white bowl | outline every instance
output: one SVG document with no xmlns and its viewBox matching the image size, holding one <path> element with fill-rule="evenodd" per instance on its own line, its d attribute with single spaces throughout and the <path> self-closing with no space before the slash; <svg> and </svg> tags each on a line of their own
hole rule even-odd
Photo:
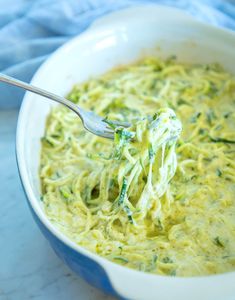
<svg viewBox="0 0 235 300">
<path fill-rule="evenodd" d="M 89 29 L 60 48 L 42 65 L 33 78 L 32 83 L 60 95 L 65 95 L 75 83 L 89 79 L 89 77 L 103 73 L 117 65 L 132 62 L 144 55 L 155 55 L 165 58 L 175 53 L 180 61 L 198 63 L 218 62 L 231 72 L 235 69 L 235 34 L 231 31 L 215 28 L 197 21 L 186 14 L 176 9 L 152 5 L 147 5 L 122 10 L 104 17 L 93 24 Z M 45 120 L 53 103 L 31 93 L 26 93 L 20 112 L 17 131 L 17 156 L 20 174 L 30 206 L 37 222 L 57 253 L 79 274 L 92 283 L 107 292 L 129 299 L 172 300 L 235 300 L 235 272 L 211 276 L 184 278 L 153 275 L 129 269 L 118 265 L 90 252 L 71 241 L 56 228 L 47 218 L 40 203 L 40 185 L 38 173 L 40 155 L 40 139 L 43 135 L 45 127 Z"/>
</svg>

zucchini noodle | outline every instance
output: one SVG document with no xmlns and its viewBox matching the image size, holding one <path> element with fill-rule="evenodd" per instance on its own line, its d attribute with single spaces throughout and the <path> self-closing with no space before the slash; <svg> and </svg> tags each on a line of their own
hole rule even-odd
<svg viewBox="0 0 235 300">
<path fill-rule="evenodd" d="M 73 241 L 93 252 L 122 265 L 142 271 L 171 276 L 194 276 L 220 273 L 235 270 L 235 135 L 234 131 L 235 119 L 235 78 L 216 64 L 204 65 L 192 65 L 180 64 L 173 57 L 164 61 L 156 58 L 147 58 L 129 66 L 124 66 L 83 83 L 75 85 L 68 96 L 69 100 L 104 117 L 106 121 L 115 131 L 114 141 L 99 137 L 85 131 L 79 119 L 73 112 L 62 106 L 55 106 L 48 116 L 45 133 L 42 142 L 40 173 L 42 192 L 42 204 L 49 219 L 65 234 Z M 133 124 L 130 128 L 117 127 L 110 120 L 124 121 Z"/>
<path fill-rule="evenodd" d="M 115 130 L 115 136 L 114 140 L 115 144 L 113 159 L 118 160 L 118 164 L 113 164 L 112 178 L 118 178 L 118 183 L 121 188 L 119 195 L 114 204 L 125 211 L 131 223 L 137 225 L 135 218 L 145 218 L 147 214 L 151 209 L 153 223 L 156 219 L 161 217 L 161 198 L 166 191 L 169 182 L 175 174 L 177 164 L 175 148 L 176 142 L 182 129 L 180 121 L 177 119 L 173 110 L 169 108 L 159 109 L 157 113 L 152 117 L 145 118 L 137 121 L 133 120 L 134 123 L 131 128 L 116 128 L 112 122 L 108 122 L 111 127 Z M 114 210 L 115 215 L 118 212 Z M 133 202 L 136 204 L 134 208 Z"/>
</svg>

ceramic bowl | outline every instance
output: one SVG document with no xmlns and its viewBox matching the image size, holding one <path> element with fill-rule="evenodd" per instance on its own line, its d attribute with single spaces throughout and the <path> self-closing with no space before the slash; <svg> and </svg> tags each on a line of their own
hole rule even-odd
<svg viewBox="0 0 235 300">
<path fill-rule="evenodd" d="M 231 72 L 235 69 L 235 34 L 227 30 L 216 28 L 195 20 L 188 15 L 176 9 L 152 5 L 146 5 L 122 10 L 106 16 L 97 21 L 83 33 L 76 37 L 60 48 L 41 66 L 33 78 L 32 83 L 60 95 L 65 95 L 75 83 L 86 80 L 93 76 L 101 74 L 118 65 L 130 63 L 144 56 L 153 55 L 164 58 L 177 54 L 178 60 L 185 62 L 200 63 L 218 62 Z M 124 299 L 155 300 L 235 300 L 235 272 L 209 276 L 184 278 L 155 275 L 129 269 L 111 262 L 81 247 L 70 240 L 49 221 L 44 212 L 40 200 L 39 162 L 40 156 L 40 138 L 44 135 L 46 117 L 54 103 L 31 93 L 26 93 L 21 108 L 18 122 L 16 147 L 19 170 L 30 208 L 36 222 L 56 253 L 73 271 L 93 285 L 108 293 Z"/>
</svg>

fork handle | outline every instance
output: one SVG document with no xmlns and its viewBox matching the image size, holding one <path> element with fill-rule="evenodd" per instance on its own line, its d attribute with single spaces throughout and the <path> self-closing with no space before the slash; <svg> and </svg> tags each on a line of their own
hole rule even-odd
<svg viewBox="0 0 235 300">
<path fill-rule="evenodd" d="M 54 94 L 45 90 L 27 83 L 12 77 L 8 76 L 4 74 L 0 73 L 0 81 L 19 87 L 29 91 L 47 98 L 62 104 L 73 110 L 74 112 L 78 114 L 82 121 L 83 121 L 83 109 L 82 109 L 73 103 L 62 97 Z"/>
</svg>

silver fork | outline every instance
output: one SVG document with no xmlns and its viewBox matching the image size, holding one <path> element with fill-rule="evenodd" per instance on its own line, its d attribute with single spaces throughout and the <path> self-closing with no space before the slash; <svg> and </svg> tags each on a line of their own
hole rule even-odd
<svg viewBox="0 0 235 300">
<path fill-rule="evenodd" d="M 1 73 L 0 74 L 0 81 L 16 86 L 37 94 L 57 102 L 64 105 L 76 113 L 80 118 L 82 122 L 85 129 L 94 134 L 103 137 L 111 139 L 115 138 L 114 137 L 114 131 L 105 120 L 105 119 L 97 115 L 91 111 L 87 111 L 83 109 L 77 105 L 62 97 L 54 94 L 43 89 L 39 88 L 27 83 Z M 131 124 L 124 122 L 112 121 L 111 123 L 116 126 L 129 127 Z"/>
</svg>

